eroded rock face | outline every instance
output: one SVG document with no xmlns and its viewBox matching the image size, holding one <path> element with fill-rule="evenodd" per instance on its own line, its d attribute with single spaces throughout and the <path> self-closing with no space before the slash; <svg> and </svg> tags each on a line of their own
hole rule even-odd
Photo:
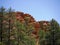
<svg viewBox="0 0 60 45">
<path fill-rule="evenodd" d="M 50 27 L 50 22 L 48 21 L 39 21 L 41 31 L 42 30 L 48 31 Z"/>
<path fill-rule="evenodd" d="M 32 16 L 28 14 L 24 14 L 23 12 L 16 12 L 16 16 L 17 20 L 20 20 L 20 22 L 28 21 L 28 23 L 36 22 L 35 21 L 35 20 Z"/>
<path fill-rule="evenodd" d="M 28 26 L 32 25 L 34 28 L 33 33 L 32 31 L 33 36 L 34 34 L 37 39 L 39 37 L 38 34 L 38 33 L 40 29 L 42 30 L 46 30 L 44 31 L 48 30 L 48 28 L 50 25 L 51 24 L 47 21 L 38 21 L 38 22 L 29 14 L 25 14 L 22 12 L 16 12 L 16 16 L 17 20 L 18 20 L 23 23 L 23 22 L 26 23 L 27 23 L 26 26 L 28 25 Z"/>
<path fill-rule="evenodd" d="M 27 20 L 29 24 L 30 23 L 35 22 L 35 20 L 32 16 L 28 14 L 24 14 L 24 18 L 26 22 Z"/>
<path fill-rule="evenodd" d="M 39 22 L 33 22 L 32 25 L 33 25 L 35 29 L 33 33 L 33 34 L 37 35 L 38 32 L 40 28 L 40 26 Z"/>
<path fill-rule="evenodd" d="M 16 12 L 16 16 L 17 20 L 18 20 L 23 23 L 24 21 L 26 23 L 27 21 L 28 25 L 33 25 L 34 26 L 34 30 L 33 34 L 37 35 L 38 31 L 40 27 L 40 26 L 39 22 L 36 22 L 34 18 L 30 15 L 29 14 L 25 14 L 22 12 Z"/>
<path fill-rule="evenodd" d="M 16 12 L 16 16 L 17 20 L 18 20 L 23 23 L 24 22 L 25 22 L 24 18 L 23 17 L 24 13 L 22 12 Z"/>
</svg>

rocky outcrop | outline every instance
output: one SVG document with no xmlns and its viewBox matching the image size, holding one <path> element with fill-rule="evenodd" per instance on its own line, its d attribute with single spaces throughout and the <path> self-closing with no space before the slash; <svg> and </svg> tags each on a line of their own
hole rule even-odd
<svg viewBox="0 0 60 45">
<path fill-rule="evenodd" d="M 50 27 L 50 22 L 48 21 L 39 21 L 40 27 L 41 30 L 48 31 Z"/>
<path fill-rule="evenodd" d="M 18 20 L 22 23 L 27 23 L 29 25 L 33 25 L 34 29 L 35 28 L 33 32 L 32 33 L 36 35 L 37 35 L 38 31 L 41 29 L 42 30 L 46 30 L 44 31 L 48 30 L 48 28 L 50 25 L 49 21 L 38 21 L 38 22 L 32 17 L 34 16 L 30 16 L 32 15 L 26 13 L 25 15 L 23 12 L 16 12 L 16 16 L 17 20 Z"/>
</svg>

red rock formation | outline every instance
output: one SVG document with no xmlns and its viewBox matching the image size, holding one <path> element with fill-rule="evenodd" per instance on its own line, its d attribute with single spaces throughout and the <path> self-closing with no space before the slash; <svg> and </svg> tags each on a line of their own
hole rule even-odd
<svg viewBox="0 0 60 45">
<path fill-rule="evenodd" d="M 50 26 L 50 23 L 47 21 L 38 21 L 40 22 L 35 21 L 35 20 L 32 16 L 28 14 L 24 14 L 23 12 L 16 12 L 16 16 L 17 20 L 18 20 L 23 23 L 23 22 L 26 23 L 27 21 L 28 25 L 27 23 L 28 26 L 32 25 L 34 28 L 33 32 L 32 33 L 32 37 L 35 37 L 37 42 L 36 45 L 38 45 L 39 40 L 39 36 L 38 33 L 40 29 L 43 30 L 47 31 L 45 30 L 47 30 L 47 26 Z M 12 28 L 15 29 L 15 28 L 16 27 Z"/>
<path fill-rule="evenodd" d="M 23 12 L 16 12 L 16 16 L 17 20 L 20 20 L 21 22 L 25 21 L 25 19 L 26 17 L 29 22 L 30 23 L 35 22 L 35 20 L 32 16 L 28 14 L 24 14 Z"/>
<path fill-rule="evenodd" d="M 22 12 L 16 12 L 16 16 L 17 20 L 18 20 L 23 23 L 23 22 L 26 23 L 27 21 L 28 25 L 32 25 L 34 27 L 34 31 L 31 33 L 37 37 L 34 38 L 38 38 L 38 36 L 39 38 L 38 33 L 40 29 L 43 30 L 47 30 L 47 25 L 50 25 L 48 21 L 42 21 L 36 22 L 34 18 L 30 15 L 29 14 L 25 14 Z"/>
<path fill-rule="evenodd" d="M 34 28 L 35 28 L 35 32 L 38 33 L 40 26 L 39 22 L 33 22 Z"/>
<path fill-rule="evenodd" d="M 39 21 L 41 30 L 44 30 L 46 31 L 50 28 L 47 26 L 51 26 L 50 25 L 49 21 Z"/>
<path fill-rule="evenodd" d="M 23 22 L 27 20 L 29 24 L 32 23 L 32 25 L 33 25 L 35 29 L 33 33 L 36 35 L 40 27 L 40 26 L 39 22 L 36 22 L 34 18 L 30 15 L 29 14 L 25 14 L 22 12 L 16 12 L 16 16 L 17 20 L 20 20 L 18 21 Z M 26 18 L 27 18 L 27 19 L 26 20 Z"/>
<path fill-rule="evenodd" d="M 38 39 L 39 38 L 38 33 L 40 29 L 40 25 L 39 22 L 33 22 L 33 23 L 35 30 L 31 33 L 34 34 L 36 39 Z"/>
<path fill-rule="evenodd" d="M 23 23 L 24 22 L 24 18 L 23 17 L 24 13 L 22 12 L 16 12 L 16 16 L 17 20 L 18 20 Z"/>
<path fill-rule="evenodd" d="M 24 14 L 24 19 L 27 18 L 29 22 L 29 23 L 36 22 L 34 18 L 30 15 L 28 14 Z"/>
</svg>

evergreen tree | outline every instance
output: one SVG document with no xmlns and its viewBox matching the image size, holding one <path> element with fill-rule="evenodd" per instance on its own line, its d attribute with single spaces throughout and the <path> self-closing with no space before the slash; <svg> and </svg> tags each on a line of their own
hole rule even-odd
<svg viewBox="0 0 60 45">
<path fill-rule="evenodd" d="M 58 32 L 59 34 L 59 24 L 57 22 L 57 20 L 56 22 L 53 18 L 50 22 L 51 26 L 50 31 L 50 36 L 48 37 L 49 41 L 49 44 L 47 45 L 57 45 L 57 41 L 59 37 Z"/>
<path fill-rule="evenodd" d="M 3 24 L 2 21 L 3 23 L 3 18 L 5 10 L 4 6 L 3 8 L 2 6 L 0 9 L 0 42 L 2 42 L 3 34 L 2 36 L 3 28 Z"/>
<path fill-rule="evenodd" d="M 23 18 L 25 19 L 25 22 L 24 23 L 22 23 L 19 20 L 16 20 L 16 28 L 17 28 L 17 31 L 16 32 L 17 32 L 17 42 L 18 42 L 17 45 L 35 45 L 35 41 L 34 40 L 36 40 L 34 38 L 31 38 L 31 33 L 33 32 L 31 30 L 34 30 L 32 29 L 33 26 L 32 25 L 29 25 L 29 21 L 26 18 L 28 17 Z M 32 40 L 31 40 L 32 39 Z"/>
<path fill-rule="evenodd" d="M 11 8 L 8 10 L 8 18 L 9 16 L 8 20 L 9 24 L 9 28 L 7 29 L 10 29 L 6 32 L 8 32 L 8 45 L 10 42 L 10 45 L 16 45 L 16 30 L 15 32 L 16 28 L 15 20 L 16 20 L 14 9 L 13 11 Z"/>
<path fill-rule="evenodd" d="M 39 36 L 39 45 L 46 45 L 45 42 L 46 44 L 45 40 L 46 42 L 46 37 L 45 39 L 46 35 L 46 32 L 44 30 L 40 30 L 38 34 Z"/>
</svg>

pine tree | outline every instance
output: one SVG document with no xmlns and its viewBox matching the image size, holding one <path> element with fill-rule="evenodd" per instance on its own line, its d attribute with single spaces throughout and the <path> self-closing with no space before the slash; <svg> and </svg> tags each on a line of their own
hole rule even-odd
<svg viewBox="0 0 60 45">
<path fill-rule="evenodd" d="M 15 16 L 15 12 L 10 8 L 8 12 L 8 16 L 9 16 L 8 20 L 9 24 L 9 26 L 8 30 L 9 28 L 8 33 L 8 45 L 10 42 L 10 45 L 16 45 L 16 41 L 15 36 L 16 36 L 15 31 L 16 30 L 15 23 L 16 17 Z"/>
<path fill-rule="evenodd" d="M 31 25 L 29 27 L 28 20 L 26 18 L 24 23 L 22 23 L 19 20 L 16 20 L 16 28 L 17 28 L 17 31 L 16 31 L 17 33 L 16 33 L 17 34 L 17 41 L 18 42 L 17 45 L 35 45 L 35 41 L 34 41 L 35 39 L 33 39 L 30 37 L 30 35 L 32 33 L 32 31 L 30 31 L 32 29 L 32 26 Z M 27 17 L 24 17 L 27 18 Z M 32 39 L 32 40 L 31 40 Z"/>
<path fill-rule="evenodd" d="M 58 39 L 59 35 L 58 36 L 59 28 L 59 24 L 57 22 L 57 20 L 56 22 L 53 18 L 50 22 L 51 26 L 50 31 L 50 36 L 48 37 L 49 39 L 49 44 L 47 45 L 57 45 L 57 43 L 56 43 Z"/>
<path fill-rule="evenodd" d="M 3 23 L 3 18 L 5 10 L 4 6 L 3 8 L 2 6 L 0 9 L 0 42 L 2 42 L 3 35 L 2 34 L 3 28 L 3 24 L 2 21 Z"/>
<path fill-rule="evenodd" d="M 6 11 L 6 12 L 3 18 L 3 30 L 5 30 L 3 31 L 3 42 L 5 43 L 5 45 L 8 45 L 8 44 L 11 45 L 10 41 L 11 42 L 11 39 L 10 38 L 13 37 L 11 36 L 12 35 L 12 33 L 14 33 L 14 32 L 12 32 L 14 30 L 12 28 L 13 27 L 14 23 L 13 23 L 14 18 L 13 18 L 14 17 L 13 12 L 11 11 L 11 7 L 8 12 Z M 11 33 L 12 32 L 12 33 Z"/>
<path fill-rule="evenodd" d="M 39 45 L 47 45 L 45 44 L 46 42 L 45 43 L 46 39 L 45 36 L 46 38 L 46 32 L 43 30 L 39 30 L 39 34 L 38 32 L 39 38 Z"/>
</svg>

